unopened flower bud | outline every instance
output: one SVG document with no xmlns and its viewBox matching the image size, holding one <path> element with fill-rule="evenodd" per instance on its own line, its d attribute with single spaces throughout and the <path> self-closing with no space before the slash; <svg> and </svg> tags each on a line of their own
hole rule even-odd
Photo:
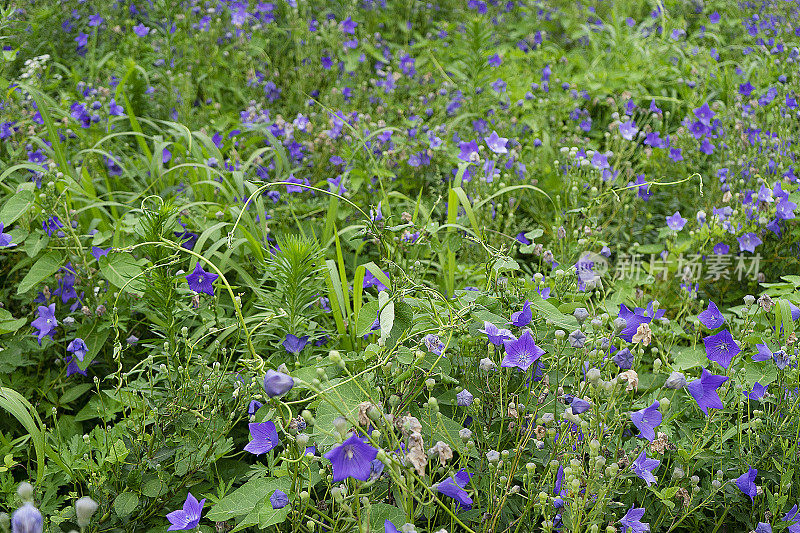
<svg viewBox="0 0 800 533">
<path fill-rule="evenodd" d="M 302 448 L 306 447 L 309 441 L 309 435 L 305 433 L 301 433 L 297 435 L 296 440 L 298 446 Z"/>
<path fill-rule="evenodd" d="M 487 372 L 496 370 L 496 365 L 491 359 L 487 358 L 480 359 L 479 366 L 480 370 Z"/>
<path fill-rule="evenodd" d="M 75 505 L 77 525 L 81 528 L 85 528 L 89 526 L 91 519 L 98 507 L 98 503 L 88 496 L 84 496 L 76 501 Z"/>
<path fill-rule="evenodd" d="M 264 389 L 268 396 L 272 398 L 282 396 L 294 387 L 294 381 L 292 377 L 282 372 L 278 372 L 270 369 L 266 373 L 263 382 Z"/>
<path fill-rule="evenodd" d="M 673 371 L 668 378 L 665 383 L 664 387 L 671 389 L 680 389 L 686 386 L 686 381 L 685 377 L 681 372 Z"/>
<path fill-rule="evenodd" d="M 341 416 L 333 420 L 333 424 L 335 429 L 343 438 L 350 428 L 350 424 L 345 417 Z"/>
<path fill-rule="evenodd" d="M 33 496 L 34 488 L 29 482 L 23 482 L 18 486 L 17 493 L 21 500 L 25 503 L 33 503 Z"/>
</svg>

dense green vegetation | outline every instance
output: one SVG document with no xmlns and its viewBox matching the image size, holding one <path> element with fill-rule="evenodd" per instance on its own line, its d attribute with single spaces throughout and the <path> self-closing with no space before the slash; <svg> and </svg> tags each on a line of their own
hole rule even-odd
<svg viewBox="0 0 800 533">
<path fill-rule="evenodd" d="M 0 529 L 22 532 L 260 531 L 503 532 L 800 532 L 800 399 L 796 328 L 800 319 L 799 134 L 800 1 L 629 1 L 203 1 L 126 0 L 110 1 L 14 1 L 0 12 L 0 507 Z"/>
</svg>

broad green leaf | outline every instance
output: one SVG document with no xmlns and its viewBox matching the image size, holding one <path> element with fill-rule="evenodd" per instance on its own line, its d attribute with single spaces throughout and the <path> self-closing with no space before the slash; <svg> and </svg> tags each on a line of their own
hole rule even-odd
<svg viewBox="0 0 800 533">
<path fill-rule="evenodd" d="M 117 439 L 112 446 L 105 458 L 105 461 L 112 464 L 122 463 L 129 453 L 129 451 L 126 447 L 124 443 L 121 439 Z"/>
<path fill-rule="evenodd" d="M 226 496 L 210 509 L 207 515 L 208 519 L 216 522 L 220 522 L 245 516 L 254 511 L 259 512 L 261 508 L 256 508 L 266 497 L 269 506 L 268 498 L 278 489 L 288 494 L 290 493 L 291 479 L 287 476 L 279 478 L 261 478 L 253 479 Z"/>
<path fill-rule="evenodd" d="M 404 332 L 412 328 L 413 322 L 413 309 L 407 302 L 397 302 L 394 306 L 394 318 L 391 330 L 386 341 L 386 346 L 390 348 L 394 347 L 400 339 Z"/>
<path fill-rule="evenodd" d="M 441 412 L 435 412 L 429 408 L 415 408 L 413 405 L 411 411 L 418 419 L 422 425 L 424 440 L 426 443 L 431 442 L 427 447 L 432 447 L 437 441 L 441 441 L 449 445 L 453 451 L 463 454 L 469 453 L 466 449 L 459 436 L 459 431 L 463 428 L 460 424 L 441 414 Z"/>
<path fill-rule="evenodd" d="M 553 322 L 555 326 L 564 328 L 571 331 L 578 327 L 577 319 L 571 315 L 566 315 L 562 313 L 552 304 L 545 300 L 537 293 L 533 292 L 529 297 L 532 308 L 537 310 L 544 318 Z"/>
<path fill-rule="evenodd" d="M 374 388 L 366 384 L 366 380 L 356 382 L 355 380 L 347 378 L 337 378 L 323 383 L 322 389 L 325 393 L 319 403 L 315 417 L 314 436 L 318 445 L 326 447 L 335 443 L 334 435 L 335 431 L 333 423 L 334 419 L 346 415 L 350 420 L 357 421 L 359 404 L 369 400 L 368 394 L 374 398 L 378 396 Z"/>
<path fill-rule="evenodd" d="M 25 241 L 22 247 L 26 254 L 31 258 L 37 257 L 41 251 L 45 249 L 49 243 L 50 239 L 46 234 L 35 234 L 30 238 Z"/>
<path fill-rule="evenodd" d="M 662 499 L 666 499 L 668 500 L 673 498 L 677 493 L 679 489 L 679 487 L 672 486 L 674 487 L 668 487 L 664 489 L 660 492 L 659 497 Z"/>
<path fill-rule="evenodd" d="M 776 317 L 776 324 L 780 323 L 779 331 L 782 331 L 783 335 L 788 336 L 794 333 L 794 323 L 792 318 L 788 300 L 784 299 L 780 299 L 776 303 L 774 310 Z"/>
<path fill-rule="evenodd" d="M 143 289 L 144 285 L 143 280 L 139 277 L 142 273 L 143 269 L 137 262 L 131 254 L 125 253 L 117 253 L 111 252 L 105 257 L 100 257 L 100 268 L 103 275 L 108 281 L 119 289 L 123 289 L 131 293 L 139 295 L 143 294 Z"/>
<path fill-rule="evenodd" d="M 159 479 L 151 479 L 143 483 L 142 488 L 142 494 L 147 497 L 156 498 L 160 496 L 165 493 L 168 487 Z"/>
<path fill-rule="evenodd" d="M 261 502 L 258 517 L 258 525 L 260 529 L 265 529 L 268 527 L 285 521 L 292 507 L 288 505 L 278 509 L 274 509 L 272 505 L 269 497 L 268 497 Z"/>
<path fill-rule="evenodd" d="M 123 409 L 122 403 L 111 398 L 104 394 L 102 397 L 97 395 L 91 398 L 87 404 L 80 410 L 76 416 L 76 421 L 80 422 L 96 418 L 99 418 L 105 421 L 111 419 L 115 414 Z"/>
<path fill-rule="evenodd" d="M 370 333 L 370 328 L 378 317 L 378 311 L 379 305 L 377 300 L 373 300 L 363 305 L 359 311 L 356 328 L 356 333 L 359 337 Z"/>
<path fill-rule="evenodd" d="M 117 515 L 122 518 L 131 514 L 139 504 L 139 495 L 133 492 L 123 492 L 115 498 L 113 506 Z"/>
<path fill-rule="evenodd" d="M 372 532 L 380 532 L 384 531 L 384 525 L 386 520 L 391 521 L 394 526 L 398 529 L 408 521 L 404 512 L 396 506 L 383 503 L 376 503 L 371 505 L 370 520 L 370 527 Z"/>
<path fill-rule="evenodd" d="M 85 393 L 92 388 L 93 385 L 90 383 L 82 383 L 69 388 L 66 390 L 59 400 L 59 404 L 67 404 L 81 397 Z"/>
<path fill-rule="evenodd" d="M 756 381 L 763 385 L 767 385 L 773 382 L 777 379 L 778 373 L 777 368 L 772 361 L 760 362 L 755 362 L 747 359 L 744 363 L 744 378 L 751 390 Z"/>
<path fill-rule="evenodd" d="M 0 307 L 0 334 L 13 333 L 26 324 L 27 320 L 24 318 L 14 319 L 10 312 Z"/>
<path fill-rule="evenodd" d="M 0 223 L 4 223 L 6 232 L 10 228 L 11 224 L 21 217 L 33 204 L 35 199 L 33 191 L 28 190 L 21 190 L 8 200 L 0 211 Z"/>
<path fill-rule="evenodd" d="M 740 428 L 743 432 L 752 427 L 756 425 L 753 421 L 749 421 L 744 423 L 739 426 L 733 425 L 725 431 L 721 439 L 720 444 L 724 443 L 735 435 Z"/>
<path fill-rule="evenodd" d="M 708 361 L 704 348 L 700 346 L 695 346 L 693 347 L 682 347 L 674 350 L 672 354 L 675 362 L 675 367 L 679 370 L 685 370 L 700 366 L 704 366 Z"/>
<path fill-rule="evenodd" d="M 511 272 L 519 270 L 519 265 L 516 260 L 509 257 L 503 257 L 497 258 L 497 261 L 493 264 L 492 269 L 496 274 L 500 274 L 502 272 Z"/>
<path fill-rule="evenodd" d="M 663 251 L 664 247 L 662 244 L 648 244 L 646 245 L 640 245 L 638 248 L 638 252 L 642 254 L 657 254 Z"/>
<path fill-rule="evenodd" d="M 528 239 L 533 243 L 534 242 L 536 238 L 541 237 L 544 233 L 544 231 L 540 228 L 536 228 L 525 233 L 524 236 Z"/>
<path fill-rule="evenodd" d="M 55 251 L 51 251 L 39 258 L 22 280 L 17 288 L 17 294 L 23 294 L 35 287 L 39 283 L 57 272 L 63 263 L 63 257 L 61 253 Z"/>
<path fill-rule="evenodd" d="M 783 279 L 791 283 L 796 288 L 800 288 L 800 276 L 794 275 L 786 275 L 781 277 Z"/>
</svg>

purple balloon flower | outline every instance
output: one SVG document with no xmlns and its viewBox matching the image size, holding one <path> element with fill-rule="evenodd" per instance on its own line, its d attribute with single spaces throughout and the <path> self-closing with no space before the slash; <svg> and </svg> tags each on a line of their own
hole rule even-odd
<svg viewBox="0 0 800 533">
<path fill-rule="evenodd" d="M 340 445 L 335 447 L 323 455 L 332 463 L 333 473 L 333 482 L 336 483 L 351 477 L 358 480 L 365 481 L 369 479 L 372 469 L 371 462 L 376 458 L 378 450 L 372 446 L 366 443 L 354 433 L 350 437 Z"/>
<path fill-rule="evenodd" d="M 77 360 L 73 355 L 68 357 L 63 360 L 67 362 L 66 373 L 66 377 L 69 377 L 76 373 L 87 377 L 87 372 L 83 370 L 77 365 Z"/>
<path fill-rule="evenodd" d="M 514 338 L 513 334 L 507 329 L 501 329 L 492 323 L 485 320 L 483 329 L 479 329 L 478 331 L 487 335 L 489 341 L 496 346 L 501 346 L 505 340 L 509 340 Z"/>
<path fill-rule="evenodd" d="M 347 34 L 355 34 L 355 28 L 359 25 L 352 20 L 350 16 L 349 16 L 341 22 L 340 25 L 343 32 Z"/>
<path fill-rule="evenodd" d="M 717 306 L 713 301 L 709 301 L 708 308 L 699 314 L 698 318 L 703 325 L 710 330 L 713 330 L 721 326 L 725 321 Z"/>
<path fill-rule="evenodd" d="M 648 407 L 635 412 L 631 413 L 631 418 L 634 424 L 639 430 L 641 434 L 640 436 L 652 442 L 656 437 L 654 428 L 661 424 L 663 417 L 659 410 L 660 404 L 657 400 L 652 405 Z"/>
<path fill-rule="evenodd" d="M 271 421 L 267 421 L 260 423 L 249 423 L 249 429 L 252 439 L 244 448 L 244 450 L 257 455 L 263 454 L 268 452 L 280 444 L 280 442 L 275 424 Z"/>
<path fill-rule="evenodd" d="M 632 367 L 634 356 L 632 352 L 628 348 L 624 348 L 616 352 L 612 358 L 612 361 L 621 369 L 631 369 Z"/>
<path fill-rule="evenodd" d="M 774 352 L 773 356 L 775 363 L 776 367 L 780 370 L 784 370 L 788 366 L 790 361 L 789 359 L 789 355 L 786 351 L 782 350 L 777 350 L 779 351 Z"/>
<path fill-rule="evenodd" d="M 751 356 L 751 359 L 756 362 L 761 362 L 769 360 L 773 358 L 773 353 L 766 344 L 755 344 L 758 353 Z"/>
<path fill-rule="evenodd" d="M 751 501 L 754 501 L 754 498 L 757 494 L 757 488 L 755 482 L 754 483 L 757 473 L 757 469 L 749 467 L 748 472 L 736 479 L 736 485 L 743 493 L 751 498 Z"/>
<path fill-rule="evenodd" d="M 41 345 L 42 339 L 46 336 L 50 335 L 52 338 L 55 329 L 58 325 L 55 315 L 55 304 L 51 304 L 48 306 L 38 306 L 38 317 L 30 324 L 39 330 L 37 337 L 39 345 Z"/>
<path fill-rule="evenodd" d="M 785 522 L 790 522 L 787 531 L 790 533 L 800 533 L 800 511 L 798 511 L 798 506 L 794 505 L 789 511 L 781 520 Z"/>
<path fill-rule="evenodd" d="M 496 154 L 503 154 L 508 153 L 506 146 L 508 139 L 500 137 L 496 132 L 497 131 L 492 131 L 491 135 L 483 138 L 491 151 Z"/>
<path fill-rule="evenodd" d="M 468 142 L 464 141 L 459 143 L 460 152 L 458 156 L 459 159 L 465 162 L 471 162 L 472 160 L 473 154 L 478 155 L 478 146 L 477 142 L 473 140 Z"/>
<path fill-rule="evenodd" d="M 751 400 L 761 400 L 764 396 L 767 389 L 767 386 L 761 384 L 755 381 L 752 391 L 742 391 L 745 397 Z"/>
<path fill-rule="evenodd" d="M 4 229 L 3 223 L 0 223 L 0 248 L 14 246 L 12 243 L 12 239 L 11 235 L 7 233 L 3 233 Z"/>
<path fill-rule="evenodd" d="M 100 257 L 105 256 L 107 257 L 109 252 L 111 251 L 112 247 L 109 247 L 105 249 L 99 247 L 93 246 L 91 249 L 91 253 L 94 258 L 99 261 Z"/>
<path fill-rule="evenodd" d="M 43 524 L 43 518 L 41 513 L 31 502 L 26 502 L 12 514 L 11 521 L 13 533 L 29 533 L 41 533 Z"/>
<path fill-rule="evenodd" d="M 397 528 L 391 521 L 387 519 L 384 523 L 384 533 L 402 533 Z"/>
<path fill-rule="evenodd" d="M 248 416 L 253 416 L 263 404 L 260 402 L 256 400 L 252 400 L 249 405 L 248 408 Z"/>
<path fill-rule="evenodd" d="M 289 501 L 288 495 L 279 489 L 276 489 L 270 497 L 270 502 L 274 510 L 280 509 L 288 505 Z"/>
<path fill-rule="evenodd" d="M 136 36 L 141 38 L 146 36 L 150 33 L 150 28 L 141 23 L 133 27 L 133 30 Z"/>
<path fill-rule="evenodd" d="M 184 530 L 191 530 L 197 528 L 201 517 L 203 507 L 206 500 L 204 499 L 199 501 L 189 492 L 182 509 L 171 512 L 165 517 L 170 521 L 171 525 L 167 531 Z"/>
<path fill-rule="evenodd" d="M 427 349 L 436 355 L 441 355 L 445 348 L 444 344 L 437 335 L 433 334 L 427 334 L 423 339 L 424 344 L 426 345 Z"/>
<path fill-rule="evenodd" d="M 700 108 L 694 109 L 694 113 L 701 122 L 706 126 L 710 126 L 710 121 L 715 115 L 708 105 L 708 103 L 704 103 Z"/>
<path fill-rule="evenodd" d="M 67 351 L 72 353 L 79 361 L 83 362 L 85 356 L 88 352 L 88 348 L 83 339 L 79 338 L 76 338 L 72 341 L 71 341 L 67 347 Z"/>
<path fill-rule="evenodd" d="M 741 348 L 736 343 L 727 328 L 714 335 L 706 337 L 703 340 L 707 356 L 709 360 L 717 362 L 723 367 L 727 369 L 733 358 L 741 352 Z"/>
<path fill-rule="evenodd" d="M 737 238 L 739 245 L 740 251 L 746 251 L 751 253 L 755 253 L 755 248 L 764 242 L 753 232 L 749 232 Z"/>
<path fill-rule="evenodd" d="M 109 115 L 114 116 L 120 116 L 124 114 L 124 108 L 116 102 L 114 98 L 112 98 L 109 103 Z"/>
<path fill-rule="evenodd" d="M 624 517 L 619 521 L 622 526 L 622 533 L 626 533 L 630 530 L 631 533 L 646 533 L 650 531 L 649 523 L 640 522 L 645 512 L 645 508 L 635 508 L 632 506 L 626 513 Z"/>
<path fill-rule="evenodd" d="M 646 455 L 646 450 L 642 450 L 638 457 L 632 464 L 631 469 L 636 475 L 646 482 L 648 486 L 658 482 L 652 472 L 654 469 L 658 468 L 660 464 L 660 460 L 652 459 L 648 459 Z"/>
<path fill-rule="evenodd" d="M 464 489 L 470 480 L 471 474 L 462 469 L 457 472 L 454 477 L 449 477 L 433 486 L 438 492 L 456 500 L 460 506 L 465 510 L 470 510 L 473 503 L 472 499 Z"/>
<path fill-rule="evenodd" d="M 591 409 L 592 405 L 590 401 L 587 401 L 580 398 L 574 398 L 570 404 L 573 414 L 581 414 Z"/>
<path fill-rule="evenodd" d="M 63 228 L 63 225 L 57 216 L 52 216 L 43 222 L 43 229 L 47 234 L 48 236 L 52 236 L 52 234 L 61 228 Z"/>
<path fill-rule="evenodd" d="M 729 378 L 725 376 L 713 375 L 703 367 L 701 377 L 687 384 L 687 389 L 695 400 L 702 411 L 708 416 L 708 408 L 722 409 L 724 407 L 721 400 L 718 395 L 717 389 L 725 383 Z"/>
<path fill-rule="evenodd" d="M 534 340 L 529 330 L 526 330 L 518 339 L 512 340 L 505 340 L 504 344 L 506 352 L 505 356 L 501 364 L 502 367 L 516 367 L 524 372 L 545 353 L 545 350 L 536 345 Z"/>
<path fill-rule="evenodd" d="M 456 395 L 457 399 L 457 406 L 469 406 L 473 403 L 474 397 L 467 389 L 464 389 Z"/>
<path fill-rule="evenodd" d="M 638 129 L 632 120 L 619 125 L 619 131 L 623 138 L 629 141 L 633 140 L 634 137 L 638 131 Z"/>
<path fill-rule="evenodd" d="M 730 247 L 727 244 L 723 243 L 718 243 L 714 246 L 713 251 L 713 253 L 717 255 L 727 255 L 729 251 Z"/>
<path fill-rule="evenodd" d="M 671 229 L 675 231 L 680 231 L 686 225 L 687 219 L 683 218 L 677 210 L 672 216 L 666 218 L 667 226 Z"/>
<path fill-rule="evenodd" d="M 370 270 L 366 270 L 364 274 L 363 283 L 363 288 L 376 287 L 380 291 L 386 291 L 387 287 L 375 276 L 374 276 Z"/>
<path fill-rule="evenodd" d="M 270 369 L 266 373 L 263 382 L 263 386 L 266 393 L 270 398 L 282 396 L 294 387 L 294 381 L 292 377 L 282 372 L 281 372 Z"/>
<path fill-rule="evenodd" d="M 190 289 L 197 293 L 204 293 L 213 296 L 214 294 L 213 283 L 219 276 L 217 274 L 204 271 L 197 261 L 194 271 L 185 277 Z"/>
<path fill-rule="evenodd" d="M 665 314 L 663 309 L 653 312 L 653 305 L 651 301 L 647 309 L 637 307 L 632 312 L 625 304 L 620 304 L 620 310 L 618 316 L 626 321 L 625 327 L 620 331 L 619 336 L 628 342 L 632 342 L 632 338 L 635 334 L 639 326 L 644 323 L 650 323 L 655 318 L 659 318 Z"/>
<path fill-rule="evenodd" d="M 306 335 L 298 338 L 298 337 L 292 334 L 287 334 L 282 344 L 288 352 L 296 355 L 300 353 L 305 347 L 309 341 L 309 336 Z"/>
<path fill-rule="evenodd" d="M 526 300 L 521 311 L 516 312 L 512 314 L 511 324 L 518 327 L 522 327 L 526 326 L 531 322 L 532 318 L 532 313 L 530 301 Z"/>
</svg>

